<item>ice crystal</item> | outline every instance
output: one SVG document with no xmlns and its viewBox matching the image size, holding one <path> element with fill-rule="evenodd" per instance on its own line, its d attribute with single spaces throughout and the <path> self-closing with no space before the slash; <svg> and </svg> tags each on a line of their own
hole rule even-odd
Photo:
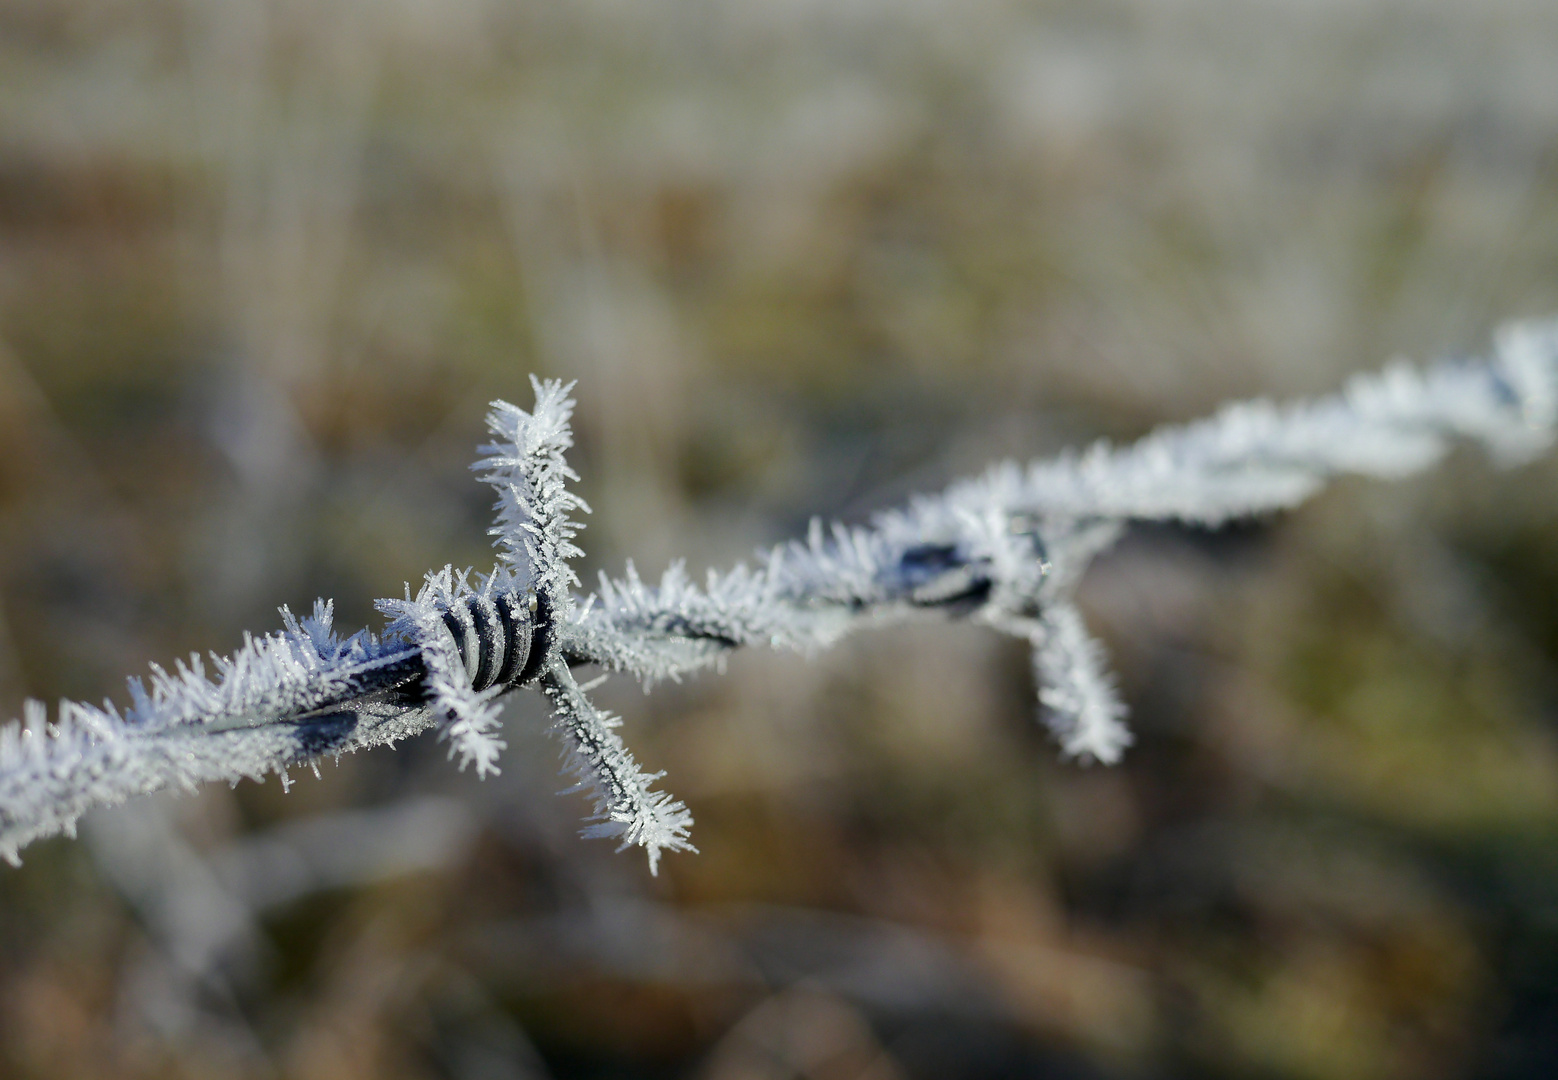
<svg viewBox="0 0 1558 1080">
<path fill-rule="evenodd" d="M 481 776 L 498 770 L 501 696 L 517 687 L 536 687 L 552 706 L 568 769 L 595 801 L 587 833 L 643 847 L 654 871 L 663 851 L 690 850 L 691 814 L 644 773 L 617 733 L 620 720 L 594 707 L 571 669 L 586 662 L 653 684 L 717 665 L 733 649 L 751 645 L 813 652 L 857 628 L 916 616 L 967 617 L 1031 643 L 1041 715 L 1068 756 L 1114 763 L 1132 741 L 1104 654 L 1069 597 L 1091 561 L 1134 520 L 1171 520 L 1206 525 L 1295 505 L 1339 473 L 1395 479 L 1432 465 L 1457 438 L 1479 441 L 1502 463 L 1525 460 L 1550 446 L 1558 419 L 1558 321 L 1507 325 L 1487 360 L 1446 363 L 1421 372 L 1402 363 L 1352 381 L 1337 395 L 1283 407 L 1260 401 L 1230 405 L 1204 421 L 1160 430 L 1127 447 L 1104 445 L 1023 466 L 1008 462 L 855 527 L 814 521 L 807 535 L 697 584 L 677 562 L 650 584 L 632 566 L 581 598 L 573 567 L 584 503 L 570 488 L 571 384 L 535 380 L 532 411 L 496 401 L 486 420 L 493 438 L 474 467 L 495 490 L 497 565 L 484 577 L 446 567 L 429 574 L 416 593 L 377 604 L 390 619 L 383 635 L 336 635 L 328 601 L 301 620 L 282 608 L 283 629 L 206 663 L 198 656 L 130 682 L 128 708 L 63 701 L 51 723 L 42 703 L 27 701 L 22 720 L 0 729 L 0 854 L 12 861 L 31 840 L 72 829 L 84 810 L 159 789 L 286 772 L 286 767 L 435 730 Z"/>
</svg>

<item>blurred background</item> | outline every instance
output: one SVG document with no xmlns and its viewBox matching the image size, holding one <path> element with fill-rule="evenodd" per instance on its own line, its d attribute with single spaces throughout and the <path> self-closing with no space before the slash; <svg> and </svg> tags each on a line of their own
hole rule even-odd
<svg viewBox="0 0 1558 1080">
<path fill-rule="evenodd" d="M 370 604 L 444 564 L 487 566 L 490 492 L 468 474 L 489 398 L 529 402 L 528 372 L 577 380 L 580 490 L 592 505 L 583 570 L 728 565 L 826 515 L 852 520 L 985 465 L 1195 417 L 1231 397 L 1318 393 L 1389 358 L 1481 350 L 1499 321 L 1558 309 L 1558 7 L 1533 2 L 1153 0 L 0 0 L 0 712 L 16 716 L 24 696 L 124 700 L 124 676 L 279 626 L 275 608 L 334 596 L 341 626 L 381 625 Z M 1141 529 L 1091 571 L 1080 600 L 1120 671 L 1139 744 L 1112 770 L 1062 763 L 1037 724 L 1023 646 L 972 626 L 929 624 L 860 636 L 821 658 L 744 654 L 726 673 L 644 695 L 622 680 L 599 691 L 639 755 L 696 814 L 699 854 L 675 856 L 651 879 L 642 856 L 576 837 L 586 801 L 563 787 L 539 699 L 511 702 L 503 776 L 479 783 L 430 738 L 330 764 L 283 794 L 275 778 L 102 812 L 0 873 L 0 1076 L 42 1077 L 960 1080 L 997 1077 L 1528 1078 L 1558 1076 L 1558 458 L 1502 474 L 1467 452 L 1407 484 L 1343 483 L 1292 515 L 1221 530 Z"/>
</svg>

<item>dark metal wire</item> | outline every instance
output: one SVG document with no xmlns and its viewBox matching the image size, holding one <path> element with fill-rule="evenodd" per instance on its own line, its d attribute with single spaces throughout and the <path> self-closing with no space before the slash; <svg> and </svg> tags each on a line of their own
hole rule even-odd
<svg viewBox="0 0 1558 1080">
<path fill-rule="evenodd" d="M 553 604 L 543 591 L 472 596 L 444 608 L 441 615 L 477 692 L 499 686 L 512 690 L 538 684 L 558 635 Z M 296 725 L 300 760 L 329 752 L 348 743 L 361 722 L 424 704 L 428 699 L 425 658 L 418 647 L 409 647 L 386 655 L 351 679 L 346 690 L 302 713 L 277 718 L 276 723 Z M 899 586 L 893 599 L 921 609 L 940 609 L 953 616 L 968 615 L 988 598 L 994 582 L 987 566 L 953 545 L 922 545 L 904 551 L 892 577 Z M 714 628 L 701 627 L 689 619 L 675 619 L 655 627 L 665 636 L 708 642 L 729 651 L 743 643 Z M 571 666 L 590 662 L 591 658 L 566 651 L 562 656 Z"/>
</svg>

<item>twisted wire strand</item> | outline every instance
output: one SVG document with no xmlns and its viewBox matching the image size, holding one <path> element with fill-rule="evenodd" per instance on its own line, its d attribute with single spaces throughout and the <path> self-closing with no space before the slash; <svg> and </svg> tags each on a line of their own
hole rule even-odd
<svg viewBox="0 0 1558 1080">
<path fill-rule="evenodd" d="M 571 670 L 582 663 L 633 675 L 648 685 L 720 665 L 732 650 L 750 645 L 816 651 L 858 628 L 932 614 L 978 621 L 1031 643 L 1042 715 L 1067 755 L 1112 763 L 1132 739 L 1101 648 L 1068 598 L 1089 564 L 1131 520 L 1177 520 L 1203 525 L 1292 506 L 1341 473 L 1394 478 L 1428 467 L 1458 438 L 1482 442 L 1502 464 L 1528 459 L 1549 447 L 1558 418 L 1558 321 L 1508 325 L 1485 360 L 1448 363 L 1420 372 L 1402 365 L 1353 380 L 1341 394 L 1280 408 L 1262 401 L 1232 405 L 1198 424 L 1164 428 L 1127 447 L 1103 445 L 1023 467 L 1008 463 L 855 527 L 814 523 L 807 536 L 695 585 L 679 562 L 651 585 L 632 566 L 585 598 L 575 596 L 576 512 L 589 509 L 570 489 L 571 386 L 532 379 L 537 402 L 531 412 L 496 401 L 487 419 L 494 438 L 474 467 L 496 491 L 498 566 L 475 580 L 448 567 L 428 575 L 416 594 L 377 603 L 391 620 L 383 634 L 336 635 L 328 601 L 302 619 L 282 608 L 283 631 L 246 641 L 231 657 L 211 656 L 213 679 L 198 656 L 130 682 L 128 708 L 63 701 L 52 723 L 40 702 L 26 702 L 22 721 L 0 728 L 0 855 L 15 862 L 22 847 L 40 837 L 73 830 L 80 813 L 145 792 L 276 773 L 289 784 L 288 768 L 436 729 L 462 763 L 484 774 L 498 769 L 501 696 L 534 687 L 550 701 L 570 770 L 595 801 L 585 833 L 643 847 L 654 871 L 662 851 L 690 850 L 691 814 L 644 773 L 615 730 L 621 721 L 595 707 Z"/>
</svg>

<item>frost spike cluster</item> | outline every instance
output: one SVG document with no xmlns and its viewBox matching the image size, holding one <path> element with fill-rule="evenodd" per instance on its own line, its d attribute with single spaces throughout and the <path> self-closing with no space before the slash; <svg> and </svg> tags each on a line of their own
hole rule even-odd
<svg viewBox="0 0 1558 1080">
<path fill-rule="evenodd" d="M 631 566 L 582 599 L 571 563 L 586 506 L 570 489 L 571 386 L 532 379 L 537 402 L 530 413 L 498 400 L 487 417 L 493 440 L 474 467 L 496 491 L 498 564 L 485 576 L 445 569 L 429 574 L 417 593 L 377 605 L 391 620 L 383 635 L 337 636 L 327 601 L 302 620 L 283 609 L 283 629 L 212 660 L 214 678 L 199 657 L 130 682 L 128 709 L 63 701 L 52 723 L 41 703 L 27 702 L 23 721 L 0 728 L 0 854 L 11 860 L 32 840 L 72 829 L 83 811 L 158 789 L 286 772 L 288 767 L 435 729 L 480 776 L 498 770 L 501 696 L 518 687 L 535 687 L 550 701 L 570 771 L 594 798 L 595 813 L 584 833 L 644 847 L 654 870 L 662 851 L 689 850 L 690 813 L 641 770 L 616 731 L 620 721 L 594 707 L 571 668 L 587 662 L 652 684 L 720 664 L 729 651 L 748 645 L 815 651 L 860 627 L 924 615 L 973 619 L 1031 642 L 1042 715 L 1067 755 L 1113 763 L 1132 740 L 1101 649 L 1069 597 L 1091 560 L 1133 519 L 1210 524 L 1296 505 L 1336 474 L 1401 477 L 1432 465 L 1457 438 L 1482 442 L 1502 464 L 1528 459 L 1550 446 L 1558 420 L 1558 321 L 1510 324 L 1499 332 L 1491 358 L 1416 370 L 1404 364 L 1354 379 L 1337 395 L 1283 407 L 1261 401 L 1231 405 L 1201 422 L 1163 429 L 1126 448 L 1104 444 L 1023 467 L 1009 462 L 856 527 L 814 523 L 807 536 L 696 584 L 678 562 L 650 585 Z"/>
</svg>

